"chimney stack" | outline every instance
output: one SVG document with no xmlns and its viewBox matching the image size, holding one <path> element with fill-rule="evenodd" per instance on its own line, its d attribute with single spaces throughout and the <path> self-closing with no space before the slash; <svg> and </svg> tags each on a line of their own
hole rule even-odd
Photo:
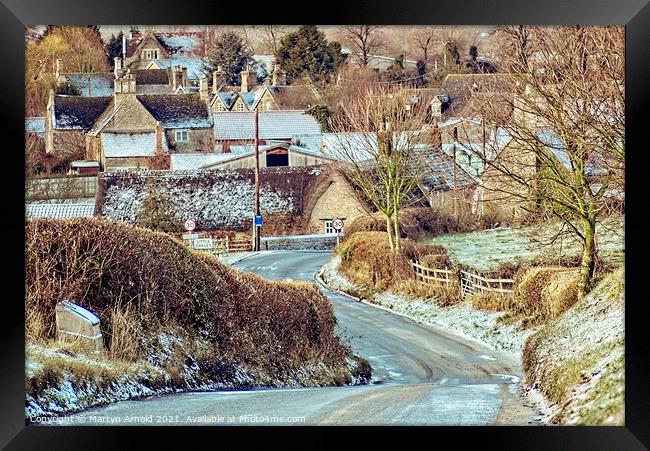
<svg viewBox="0 0 650 451">
<path fill-rule="evenodd" d="M 209 96 L 208 93 L 209 93 L 208 88 L 208 80 L 206 76 L 201 76 L 199 82 L 199 88 L 200 98 L 203 100 L 207 100 Z"/>
<path fill-rule="evenodd" d="M 275 64 L 272 76 L 272 85 L 275 86 L 285 86 L 286 84 L 286 72 L 280 69 L 280 66 L 277 64 Z"/>
<path fill-rule="evenodd" d="M 223 83 L 223 75 L 222 66 L 218 65 L 216 70 L 214 71 L 213 72 L 213 83 L 212 92 L 216 94 Z"/>
<path fill-rule="evenodd" d="M 187 68 L 183 68 L 183 67 L 179 65 L 172 68 L 172 86 L 174 93 L 179 86 L 186 87 L 187 85 Z"/>
<path fill-rule="evenodd" d="M 245 69 L 240 73 L 241 79 L 241 93 L 245 93 L 249 92 L 252 87 L 256 85 L 257 78 L 255 70 L 253 72 L 248 64 Z"/>
<path fill-rule="evenodd" d="M 116 108 L 125 100 L 128 95 L 136 94 L 136 80 L 133 74 L 131 74 L 130 69 L 127 69 L 126 74 L 121 78 L 116 78 L 114 82 L 114 103 Z"/>
<path fill-rule="evenodd" d="M 441 118 L 442 103 L 438 97 L 434 96 L 430 103 L 431 113 L 432 117 L 435 121 L 439 121 Z"/>
<path fill-rule="evenodd" d="M 57 79 L 62 75 L 63 71 L 63 64 L 61 59 L 59 58 L 57 58 L 55 62 L 55 78 Z"/>
<path fill-rule="evenodd" d="M 122 68 L 122 59 L 119 57 L 115 57 L 114 60 L 114 74 L 115 78 L 119 78 L 121 74 Z"/>
</svg>

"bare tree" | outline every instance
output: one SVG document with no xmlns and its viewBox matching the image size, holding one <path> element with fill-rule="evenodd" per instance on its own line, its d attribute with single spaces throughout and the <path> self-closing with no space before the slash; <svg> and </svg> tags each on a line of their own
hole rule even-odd
<svg viewBox="0 0 650 451">
<path fill-rule="evenodd" d="M 371 55 L 380 49 L 384 44 L 383 40 L 379 32 L 379 27 L 375 26 L 361 25 L 355 26 L 347 26 L 343 28 L 343 35 L 352 47 L 359 64 L 363 67 L 367 66 Z"/>
<path fill-rule="evenodd" d="M 421 58 L 424 63 L 428 64 L 431 53 L 434 49 L 436 42 L 436 28 L 428 27 L 416 27 L 410 32 L 409 41 L 415 52 L 409 52 L 417 58 Z"/>
<path fill-rule="evenodd" d="M 289 32 L 289 30 L 287 27 L 275 25 L 267 25 L 263 27 L 263 32 L 262 43 L 263 47 L 272 54 L 275 55 L 278 48 L 281 40 L 283 36 Z"/>
<path fill-rule="evenodd" d="M 330 129 L 338 133 L 333 152 L 341 162 L 341 169 L 352 183 L 358 187 L 373 207 L 385 217 L 389 242 L 391 250 L 400 251 L 400 232 L 399 219 L 400 209 L 406 200 L 413 192 L 422 178 L 434 135 L 426 126 L 427 110 L 425 105 L 409 104 L 410 97 L 407 91 L 389 87 L 366 88 L 358 96 L 342 106 L 341 111 L 331 120 Z"/>
<path fill-rule="evenodd" d="M 483 184 L 494 200 L 503 203 L 506 199 L 515 200 L 525 211 L 549 214 L 561 220 L 564 229 L 577 238 L 583 246 L 579 295 L 584 296 L 592 285 L 597 255 L 596 226 L 607 213 L 608 197 L 624 188 L 625 142 L 624 82 L 624 31 L 622 27 L 575 27 L 518 29 L 506 35 L 515 51 L 510 53 L 505 63 L 513 70 L 511 91 L 517 93 L 512 100 L 502 99 L 512 105 L 511 119 L 504 122 L 502 112 L 494 108 L 495 102 L 486 102 L 474 113 L 486 123 L 494 125 L 512 139 L 505 150 L 497 149 L 477 157 L 484 158 L 487 168 L 483 176 Z M 494 159 L 485 156 L 497 151 L 502 152 Z M 536 42 L 530 50 L 525 42 Z"/>
</svg>

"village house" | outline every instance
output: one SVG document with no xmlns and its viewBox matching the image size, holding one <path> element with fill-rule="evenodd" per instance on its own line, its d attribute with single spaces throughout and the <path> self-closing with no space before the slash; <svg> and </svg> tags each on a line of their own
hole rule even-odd
<svg viewBox="0 0 650 451">
<path fill-rule="evenodd" d="M 132 32 L 124 39 L 126 46 L 123 50 L 125 57 L 125 66 L 133 69 L 144 68 L 154 61 L 181 59 L 195 59 L 200 60 L 206 56 L 206 39 L 204 31 L 170 32 L 163 32 L 145 31 L 144 33 Z"/>
<path fill-rule="evenodd" d="M 179 228 L 183 218 L 195 218 L 199 231 L 220 231 L 251 232 L 255 178 L 254 169 L 246 168 L 232 170 L 220 169 L 205 171 L 142 172 L 130 175 L 115 173 L 103 173 L 99 178 L 98 215 L 112 219 L 132 223 L 137 222 L 140 206 L 147 195 L 147 190 L 153 188 L 162 190 L 178 207 Z M 368 207 L 342 174 L 331 167 L 323 166 L 302 167 L 275 167 L 263 168 L 260 172 L 260 206 L 264 221 L 261 232 L 265 235 L 292 235 L 314 233 L 333 233 L 332 220 L 343 217 L 347 225 L 368 211 Z M 124 195 L 130 196 L 128 202 L 124 202 Z"/>
<path fill-rule="evenodd" d="M 205 99 L 207 92 L 195 94 L 138 94 L 137 77 L 128 70 L 124 76 L 114 81 L 114 94 L 110 97 L 55 96 L 51 93 L 46 115 L 46 151 L 56 154 L 74 152 L 77 160 L 87 160 L 99 162 L 103 170 L 128 170 L 152 168 L 159 169 L 169 169 L 169 153 L 196 152 L 211 152 L 214 148 L 212 118 Z"/>
<path fill-rule="evenodd" d="M 57 93 L 67 94 L 69 89 L 76 90 L 78 95 L 86 97 L 105 97 L 113 95 L 115 80 L 124 76 L 127 70 L 123 66 L 121 57 L 115 57 L 113 72 L 87 73 L 72 73 L 64 72 L 61 59 L 57 59 L 55 65 L 55 78 L 57 82 Z M 131 74 L 137 78 L 137 94 L 170 94 L 179 92 L 179 88 L 186 88 L 190 86 L 187 68 L 177 65 L 163 68 L 130 70 Z"/>
</svg>

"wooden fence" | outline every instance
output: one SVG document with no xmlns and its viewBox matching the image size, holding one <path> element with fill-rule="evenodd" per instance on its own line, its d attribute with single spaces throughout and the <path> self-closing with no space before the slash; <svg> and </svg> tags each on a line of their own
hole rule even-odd
<svg viewBox="0 0 650 451">
<path fill-rule="evenodd" d="M 460 271 L 461 293 L 464 298 L 469 295 L 480 294 L 489 292 L 505 294 L 509 294 L 513 293 L 513 287 L 514 281 L 511 279 L 490 279 L 477 274 L 470 273 L 465 271 Z"/>
<path fill-rule="evenodd" d="M 435 282 L 439 282 L 444 284 L 449 285 L 451 276 L 455 272 L 451 270 L 445 269 L 428 268 L 414 261 L 410 262 L 414 270 L 416 279 L 425 283 Z"/>
<path fill-rule="evenodd" d="M 461 270 L 457 274 L 455 271 L 447 269 L 430 268 L 422 265 L 414 261 L 410 262 L 414 270 L 416 280 L 426 283 L 441 283 L 449 286 L 450 282 L 454 277 L 460 281 L 461 296 L 463 297 L 490 292 L 508 295 L 513 293 L 514 289 L 514 279 L 493 279 Z"/>
</svg>

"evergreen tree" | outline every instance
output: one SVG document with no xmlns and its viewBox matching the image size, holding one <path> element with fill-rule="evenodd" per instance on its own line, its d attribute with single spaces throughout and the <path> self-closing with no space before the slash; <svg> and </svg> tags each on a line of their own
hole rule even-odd
<svg viewBox="0 0 650 451">
<path fill-rule="evenodd" d="M 137 225 L 151 229 L 166 232 L 175 232 L 179 231 L 181 227 L 181 223 L 178 217 L 179 206 L 163 189 L 151 184 L 147 189 L 146 196 L 140 207 L 136 221 Z"/>
<path fill-rule="evenodd" d="M 345 60 L 345 56 L 341 52 L 341 45 L 337 42 L 328 42 L 323 32 L 319 31 L 317 27 L 312 25 L 302 25 L 298 30 L 283 37 L 274 58 L 286 73 L 288 84 L 306 73 L 312 81 L 328 81 L 329 77 L 334 73 Z"/>
<path fill-rule="evenodd" d="M 122 57 L 122 47 L 123 33 L 121 30 L 117 36 L 112 34 L 110 39 L 104 48 L 106 48 L 107 60 L 110 67 L 114 64 L 114 57 Z"/>
<path fill-rule="evenodd" d="M 332 113 L 327 105 L 314 105 L 306 112 L 312 116 L 320 123 L 322 132 L 329 132 L 329 121 Z"/>
<path fill-rule="evenodd" d="M 233 31 L 228 31 L 220 36 L 213 44 L 208 51 L 207 60 L 204 64 L 203 69 L 206 74 L 210 74 L 220 66 L 222 70 L 227 84 L 232 85 L 240 85 L 240 74 L 247 64 L 251 64 L 251 53 L 240 34 Z"/>
</svg>

